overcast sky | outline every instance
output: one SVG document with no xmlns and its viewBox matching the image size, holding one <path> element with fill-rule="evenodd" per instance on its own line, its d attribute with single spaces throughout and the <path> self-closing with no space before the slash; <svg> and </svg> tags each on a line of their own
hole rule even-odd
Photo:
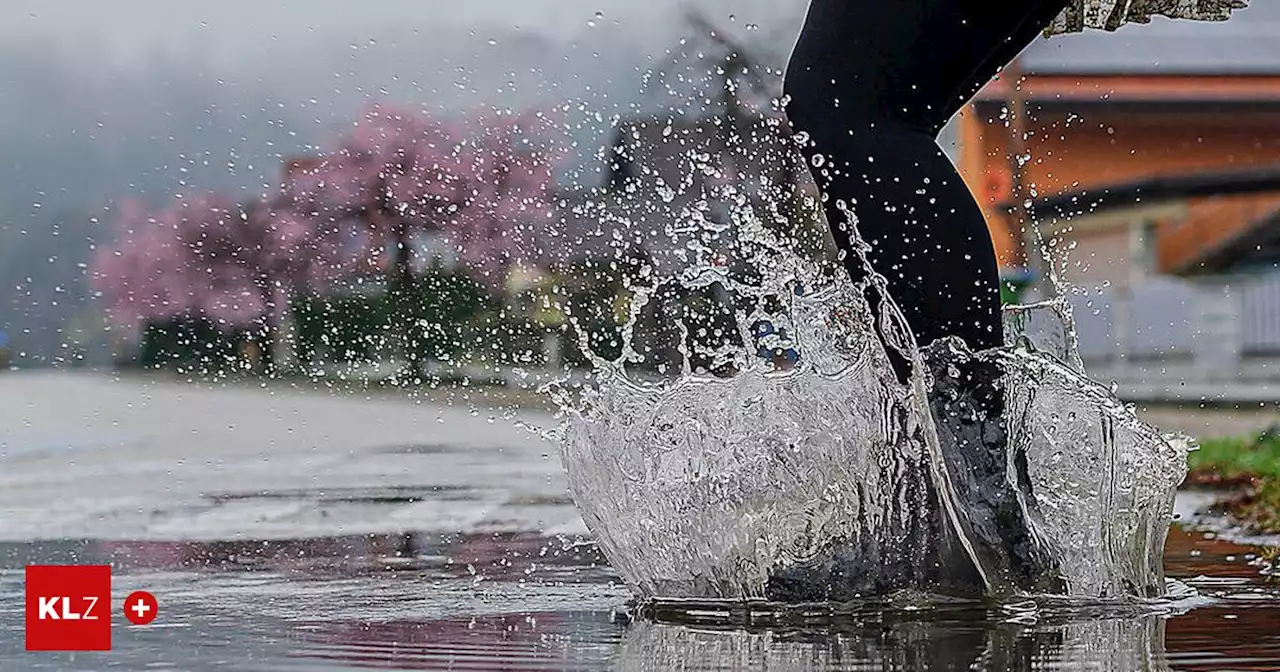
<svg viewBox="0 0 1280 672">
<path fill-rule="evenodd" d="M 383 0 L 361 3 L 345 0 L 222 0 L 215 2 L 156 0 L 4 0 L 0 9 L 0 142 L 8 145 L 0 163 L 0 203 L 13 211 L 15 190 L 35 191 L 60 201 L 69 185 L 95 198 L 129 187 L 128 178 L 168 189 L 182 181 L 209 181 L 211 186 L 257 187 L 272 158 L 323 143 L 364 104 L 381 98 L 455 108 L 480 104 L 515 106 L 573 98 L 624 112 L 638 97 L 636 80 L 647 55 L 668 48 L 680 30 L 678 0 L 614 2 L 599 0 Z M 764 23 L 777 47 L 785 52 L 803 8 L 803 0 L 702 0 L 694 4 L 725 25 Z"/>
<path fill-rule="evenodd" d="M 563 37 L 579 32 L 598 12 L 608 21 L 631 23 L 636 17 L 649 18 L 675 4 L 675 0 L 650 0 L 644 3 L 597 0 L 387 0 L 363 3 L 346 0 L 224 0 L 217 2 L 188 2 L 168 0 L 57 0 L 5 0 L 5 14 L 13 19 L 0 24 L 0 35 L 42 41 L 53 36 L 65 44 L 79 42 L 86 38 L 110 45 L 112 55 L 137 55 L 161 46 L 185 52 L 196 45 L 224 57 L 243 51 L 260 53 L 267 40 L 295 40 L 311 34 L 354 36 L 392 26 L 425 29 L 442 23 L 457 26 L 499 25 Z"/>
<path fill-rule="evenodd" d="M 475 106 L 519 107 L 576 100 L 598 116 L 575 131 L 582 153 L 589 154 L 604 140 L 610 117 L 635 113 L 641 103 L 640 74 L 684 32 L 680 0 L 257 0 L 0 0 L 0 326 L 25 348 L 57 349 L 57 329 L 77 301 L 66 293 L 84 289 L 75 278 L 95 238 L 109 235 L 109 226 L 87 222 L 114 199 L 135 194 L 156 202 L 179 190 L 213 189 L 235 193 L 260 193 L 277 182 L 282 157 L 319 151 L 370 102 L 384 99 L 454 111 Z M 690 3 L 719 24 L 746 31 L 785 56 L 801 19 L 806 0 L 694 0 Z M 592 184 L 596 177 L 588 172 L 579 181 Z"/>
<path fill-rule="evenodd" d="M 452 111 L 478 105 L 516 107 L 576 100 L 598 116 L 576 131 L 582 153 L 589 154 L 605 139 L 611 117 L 662 106 L 640 94 L 640 74 L 685 31 L 678 0 L 46 0 L 0 0 L 0 330 L 37 318 L 54 325 L 70 304 L 65 295 L 94 238 L 107 234 L 106 226 L 88 223 L 88 216 L 121 196 L 139 195 L 154 201 L 178 191 L 214 189 L 236 193 L 260 193 L 277 182 L 282 157 L 319 151 L 368 103 L 384 99 Z M 799 27 L 807 0 L 686 0 L 717 24 L 743 31 L 783 60 Z M 57 338 L 32 332 L 26 342 L 56 346 Z"/>
</svg>

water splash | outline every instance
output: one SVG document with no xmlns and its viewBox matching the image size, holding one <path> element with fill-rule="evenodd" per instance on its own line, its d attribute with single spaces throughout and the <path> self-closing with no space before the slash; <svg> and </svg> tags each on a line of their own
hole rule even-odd
<svg viewBox="0 0 1280 672">
<path fill-rule="evenodd" d="M 713 185 L 686 179 L 682 189 L 702 188 L 704 198 L 667 214 L 666 231 L 687 264 L 664 275 L 648 265 L 628 287 L 632 295 L 619 357 L 608 358 L 591 351 L 588 334 L 580 339 L 595 367 L 594 384 L 573 392 L 557 391 L 565 418 L 557 433 L 572 495 L 612 564 L 639 598 L 653 600 L 847 601 L 869 596 L 906 593 L 976 597 L 1044 593 L 1103 599 L 1158 596 L 1165 588 L 1161 559 L 1175 489 L 1185 475 L 1186 449 L 1139 421 L 1110 391 L 1087 378 L 1079 359 L 1069 307 L 1058 301 L 1008 311 L 1006 348 L 976 354 L 949 340 L 921 349 L 875 273 L 856 283 L 836 264 L 827 239 L 817 254 L 805 240 L 827 230 L 813 199 L 804 202 L 809 221 L 771 205 L 790 197 L 778 182 L 763 178 Z M 695 313 L 662 311 L 662 293 L 669 287 L 714 298 L 732 315 L 731 326 L 711 328 Z M 655 322 L 667 325 L 678 361 L 661 364 L 663 348 L 639 344 Z M 984 377 L 1003 410 L 1003 419 L 984 417 L 971 380 Z M 893 371 L 891 351 L 911 361 L 913 374 L 903 383 Z M 689 174 L 708 173 L 706 152 L 690 150 Z M 717 205 L 729 212 L 729 223 L 706 214 Z M 790 161 L 772 144 L 771 161 Z M 737 264 L 721 262 L 727 246 Z M 624 214 L 614 224 L 636 222 Z"/>
</svg>

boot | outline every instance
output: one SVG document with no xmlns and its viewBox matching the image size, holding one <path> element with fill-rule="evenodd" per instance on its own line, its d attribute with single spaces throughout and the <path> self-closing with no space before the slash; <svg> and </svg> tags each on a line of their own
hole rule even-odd
<svg viewBox="0 0 1280 672">
<path fill-rule="evenodd" d="M 943 339 L 921 351 L 932 378 L 929 401 L 950 483 L 961 510 L 974 550 L 994 590 L 1044 594 L 1061 594 L 1065 587 L 1052 553 L 1034 531 L 1035 499 L 1025 452 L 1009 443 L 1001 365 L 992 357 L 973 354 L 957 339 Z"/>
</svg>

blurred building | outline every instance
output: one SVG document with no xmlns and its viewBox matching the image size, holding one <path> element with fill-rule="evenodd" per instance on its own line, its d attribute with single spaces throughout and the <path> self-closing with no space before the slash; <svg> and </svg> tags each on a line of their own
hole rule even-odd
<svg viewBox="0 0 1280 672">
<path fill-rule="evenodd" d="M 829 243 L 824 225 L 807 207 L 816 206 L 816 187 L 777 118 L 747 114 L 737 118 L 660 116 L 621 120 L 604 155 L 605 179 L 601 186 L 562 194 L 557 244 L 552 256 L 560 262 L 591 258 L 607 260 L 644 258 L 660 276 L 674 277 L 703 264 L 731 266 L 741 261 L 736 223 L 750 213 L 765 227 L 795 240 L 804 254 L 822 254 Z"/>
<path fill-rule="evenodd" d="M 1095 32 L 1038 41 L 1021 56 L 1014 69 L 1026 77 L 1018 92 L 1011 90 L 1009 78 L 999 79 L 984 89 L 958 122 L 958 164 L 985 211 L 1003 263 L 1012 267 L 1023 263 L 1023 239 L 1013 201 L 1013 176 L 1009 154 L 1018 123 L 1008 123 L 1013 95 L 1022 96 L 1027 108 L 1027 162 L 1021 175 L 1030 199 L 1076 197 L 1080 207 L 1068 218 L 1041 220 L 1046 237 L 1057 237 L 1062 250 L 1072 246 L 1066 279 L 1082 285 L 1127 284 L 1153 273 L 1218 272 L 1258 260 L 1251 250 L 1259 229 L 1280 231 L 1280 193 L 1228 197 L 1206 196 L 1092 213 L 1089 206 L 1091 196 L 1157 176 L 1195 175 L 1218 170 L 1280 164 L 1280 39 L 1280 4 L 1258 2 L 1227 23 L 1213 24 L 1159 20 L 1150 25 L 1127 27 L 1114 34 Z M 1264 251 L 1275 258 L 1274 246 Z"/>
<path fill-rule="evenodd" d="M 1158 20 L 1147 26 L 1128 26 L 1113 34 L 1095 32 L 1038 41 L 1018 59 L 1008 76 L 987 86 L 957 122 L 957 162 L 984 210 L 1003 264 L 1011 269 L 1028 263 L 1022 222 L 1029 213 L 1056 247 L 1077 325 L 1080 352 L 1093 378 L 1117 380 L 1122 394 L 1133 399 L 1259 401 L 1280 399 L 1280 39 L 1280 3 L 1256 2 L 1228 22 L 1217 24 Z M 1010 160 L 1025 130 L 1024 163 Z M 1023 198 L 1014 198 L 1015 174 L 1024 186 Z M 1254 180 L 1253 188 L 1238 189 L 1242 174 Z M 1022 124 L 1008 113 L 1026 109 Z"/>
</svg>

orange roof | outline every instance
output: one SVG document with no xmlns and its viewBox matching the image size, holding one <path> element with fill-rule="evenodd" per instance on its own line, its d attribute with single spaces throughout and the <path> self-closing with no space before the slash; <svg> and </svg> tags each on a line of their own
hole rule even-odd
<svg viewBox="0 0 1280 672">
<path fill-rule="evenodd" d="M 1037 75 L 1024 78 L 1020 89 L 1027 100 L 1045 102 L 1150 102 L 1165 103 L 1188 102 L 1280 102 L 1280 77 L 1268 76 L 1148 76 L 1098 75 L 1083 76 L 1069 75 Z M 1009 97 L 1009 81 L 1005 78 L 997 78 L 984 87 L 976 97 L 977 101 L 999 101 Z"/>
<path fill-rule="evenodd" d="M 1162 272 L 1179 273 L 1189 272 L 1206 259 L 1268 224 L 1280 210 L 1280 195 L 1274 194 L 1207 198 L 1191 204 L 1185 217 L 1179 221 L 1168 223 L 1160 228 L 1157 241 L 1159 267 Z"/>
</svg>

